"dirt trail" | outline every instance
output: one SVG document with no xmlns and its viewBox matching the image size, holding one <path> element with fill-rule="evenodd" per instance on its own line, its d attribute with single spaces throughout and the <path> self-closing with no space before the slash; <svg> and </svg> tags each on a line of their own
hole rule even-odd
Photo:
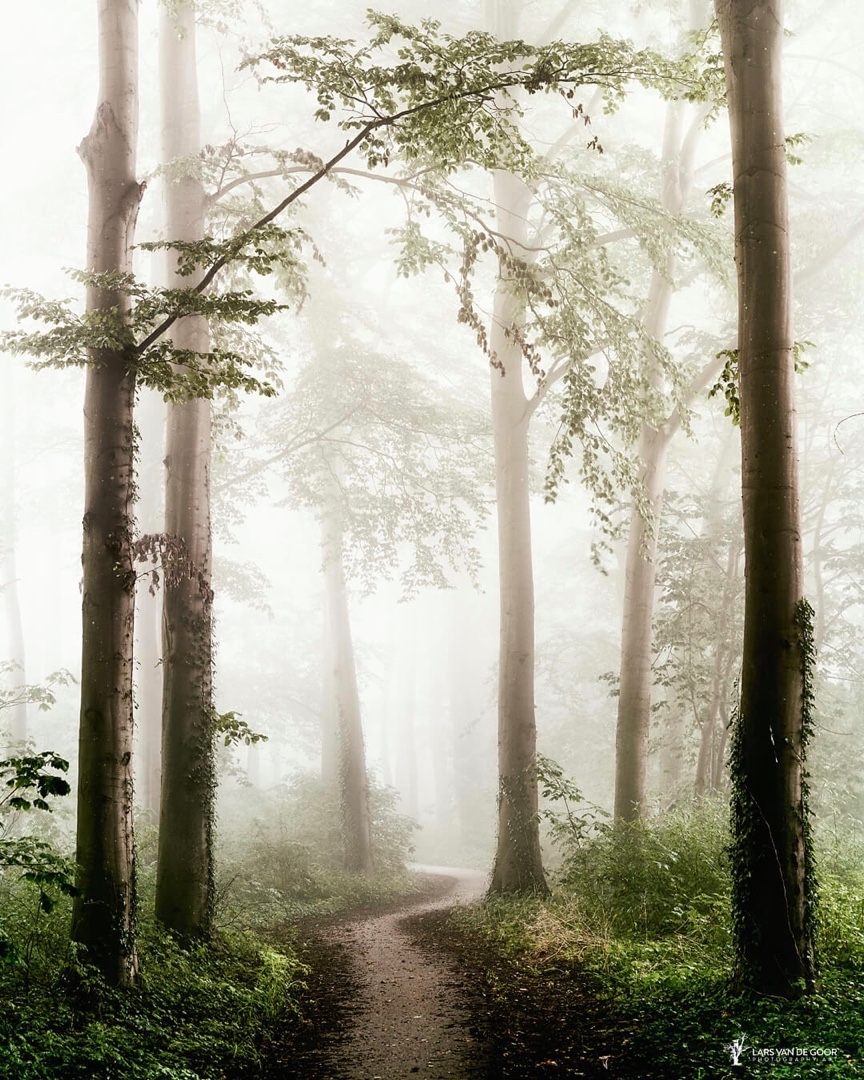
<svg viewBox="0 0 864 1080">
<path fill-rule="evenodd" d="M 307 1080 L 401 1080 L 416 1075 L 435 1080 L 469 1080 L 486 1076 L 481 1042 L 473 1028 L 465 993 L 466 977 L 449 958 L 434 955 L 417 944 L 404 924 L 408 918 L 471 901 L 482 894 L 487 880 L 479 872 L 433 867 L 419 867 L 425 873 L 448 879 L 436 899 L 409 903 L 394 913 L 366 916 L 321 928 L 316 933 L 316 946 L 327 958 L 325 978 L 315 990 L 317 999 L 315 1043 L 293 1062 L 293 1075 Z"/>
</svg>

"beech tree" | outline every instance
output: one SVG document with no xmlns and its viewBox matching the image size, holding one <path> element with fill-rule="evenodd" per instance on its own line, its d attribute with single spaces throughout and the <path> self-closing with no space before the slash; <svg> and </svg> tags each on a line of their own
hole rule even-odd
<svg viewBox="0 0 864 1080">
<path fill-rule="evenodd" d="M 162 770 L 156 892 L 156 916 L 167 927 L 184 937 L 209 934 L 214 896 L 213 831 L 215 789 L 214 756 L 214 714 L 212 696 L 212 553 L 210 512 L 211 432 L 210 399 L 198 397 L 168 405 L 165 454 L 165 524 L 162 539 L 163 585 L 163 637 Z M 195 15 L 195 3 L 188 0 L 162 8 L 160 27 L 160 72 L 162 115 L 162 155 L 165 166 L 165 220 L 167 236 L 177 243 L 192 244 L 204 240 L 206 201 L 201 179 L 189 165 L 201 150 Z M 211 350 L 208 322 L 203 315 L 188 315 L 176 321 L 170 331 L 175 349 L 205 357 Z M 169 288 L 195 287 L 202 270 L 180 273 L 177 248 L 168 251 Z"/>
<path fill-rule="evenodd" d="M 738 979 L 762 992 L 790 997 L 813 987 L 815 979 L 813 871 L 807 800 L 806 753 L 812 726 L 813 640 L 809 606 L 803 598 L 794 380 L 795 366 L 782 90 L 783 0 L 716 0 L 724 56 L 732 139 L 736 261 L 739 287 L 738 357 L 746 577 L 744 638 L 740 704 L 731 758 L 733 793 L 733 914 Z"/>
<path fill-rule="evenodd" d="M 657 557 L 657 537 L 662 506 L 668 448 L 681 423 L 683 408 L 708 383 L 707 373 L 695 379 L 679 409 L 657 420 L 646 419 L 641 427 L 637 451 L 641 464 L 641 497 L 631 511 L 624 572 L 625 578 L 616 738 L 614 816 L 617 821 L 636 820 L 645 807 L 652 682 L 652 625 Z M 661 202 L 670 216 L 682 215 L 691 191 L 695 150 L 710 107 L 698 104 L 687 117 L 681 102 L 668 103 L 661 154 Z M 668 250 L 664 266 L 652 270 L 644 317 L 646 331 L 659 347 L 663 346 L 679 260 L 674 249 Z M 690 3 L 690 28 L 693 32 L 703 26 L 703 4 Z"/>
<path fill-rule="evenodd" d="M 668 382 L 675 397 L 677 381 L 665 349 L 656 342 L 669 298 L 665 290 L 681 207 L 667 178 L 668 198 L 658 204 L 634 199 L 606 178 L 592 174 L 569 147 L 575 132 L 587 125 L 589 111 L 580 100 L 571 126 L 541 158 L 535 174 L 496 171 L 493 180 L 499 274 L 488 341 L 491 364 L 491 397 L 496 456 L 500 597 L 498 844 L 491 891 L 545 892 L 539 840 L 534 689 L 534 599 L 528 466 L 528 436 L 531 419 L 559 380 L 564 389 L 556 404 L 560 411 L 559 436 L 553 445 L 546 494 L 553 499 L 564 474 L 565 460 L 580 446 L 581 472 L 599 507 L 614 501 L 621 488 L 642 489 L 626 447 L 644 418 L 657 416 L 660 383 Z M 648 315 L 642 324 L 606 246 L 641 234 L 656 263 Z M 502 2 L 493 7 L 496 30 L 501 37 L 513 36 L 523 6 Z M 599 207 L 617 217 L 623 228 L 605 237 L 593 218 Z M 598 387 L 591 358 L 600 351 L 613 356 L 604 387 Z M 625 80 L 590 80 L 598 87 L 597 96 L 623 94 Z M 559 36 L 573 9 L 567 6 L 543 33 L 546 40 Z M 639 491 L 638 514 L 649 513 L 651 495 Z M 537 382 L 534 394 L 525 393 L 525 367 Z M 701 240 L 695 230 L 689 234 L 699 248 Z"/>
<path fill-rule="evenodd" d="M 322 284 L 310 305 L 314 354 L 299 375 L 295 387 L 263 421 L 264 461 L 287 479 L 292 503 L 315 509 L 320 521 L 325 610 L 323 775 L 339 782 L 346 869 L 368 873 L 373 864 L 365 750 L 356 665 L 351 633 L 348 581 L 357 581 L 365 591 L 374 591 L 381 579 L 398 573 L 406 597 L 423 585 L 445 586 L 447 569 L 477 562 L 471 539 L 478 519 L 485 511 L 483 425 L 477 416 L 404 362 L 372 352 L 332 317 L 339 305 Z M 478 452 L 466 455 L 469 444 Z"/>
<path fill-rule="evenodd" d="M 133 444 L 133 406 L 136 376 L 125 349 L 113 343 L 90 348 L 85 391 L 85 487 L 82 600 L 83 618 L 77 836 L 78 894 L 74 899 L 72 936 L 111 984 L 129 983 L 135 975 L 133 830 L 132 823 L 132 647 L 135 573 L 132 554 Z M 89 205 L 87 266 L 92 275 L 87 290 L 87 311 L 123 319 L 131 304 L 122 282 L 130 267 L 130 251 L 141 192 L 136 176 L 138 109 L 138 33 L 136 0 L 98 0 L 99 87 L 95 121 L 78 149 L 88 175 Z"/>
</svg>

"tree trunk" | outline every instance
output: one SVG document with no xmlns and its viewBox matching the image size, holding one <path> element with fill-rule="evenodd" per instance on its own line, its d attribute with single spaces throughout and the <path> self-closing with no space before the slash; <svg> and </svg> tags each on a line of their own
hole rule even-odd
<svg viewBox="0 0 864 1080">
<path fill-rule="evenodd" d="M 730 684 L 731 655 L 736 646 L 735 640 L 730 640 L 732 607 L 735 602 L 735 581 L 740 572 L 740 543 L 732 542 L 728 548 L 724 590 L 717 619 L 714 660 L 711 683 L 710 698 L 701 729 L 695 781 L 695 796 L 702 797 L 717 790 L 715 783 L 717 750 L 722 740 L 723 704 L 730 694 Z"/>
<path fill-rule="evenodd" d="M 490 368 L 497 511 L 500 602 L 500 635 L 498 701 L 498 840 L 490 892 L 547 892 L 539 839 L 534 684 L 534 593 L 529 488 L 528 426 L 530 417 L 523 385 L 521 347 L 512 339 L 522 320 L 523 303 L 510 282 L 500 277 L 495 296 L 489 345 L 498 365 Z M 498 172 L 494 183 L 498 230 L 515 241 L 516 255 L 526 244 L 526 223 L 531 191 L 513 175 Z"/>
<path fill-rule="evenodd" d="M 213 845 L 215 778 L 212 689 L 212 621 L 210 501 L 211 413 L 209 399 L 200 399 L 169 405 L 166 438 L 165 573 L 164 578 L 163 633 L 162 776 L 155 915 L 165 926 L 186 938 L 210 934 L 214 894 Z M 194 4 L 186 1 L 173 15 L 163 10 L 160 27 L 160 62 L 162 113 L 162 155 L 165 162 L 192 157 L 200 151 L 200 116 L 196 67 Z M 172 240 L 195 241 L 204 235 L 205 200 L 200 178 L 194 174 L 166 181 L 165 196 L 167 236 Z M 171 329 L 175 346 L 205 354 L 210 348 L 208 325 L 202 317 L 185 317 Z M 174 287 L 194 287 L 195 274 L 174 277 Z"/>
<path fill-rule="evenodd" d="M 813 985 L 815 977 L 810 846 L 804 772 L 810 705 L 808 641 L 802 613 L 802 565 L 798 491 L 791 282 L 782 99 L 783 0 L 716 0 L 724 55 L 732 137 L 736 258 L 739 287 L 739 358 L 746 579 L 744 645 L 740 710 L 732 756 L 733 808 L 733 911 L 738 979 L 762 992 L 789 997 Z"/>
<path fill-rule="evenodd" d="M 327 785 L 334 787 L 339 783 L 339 737 L 337 699 L 335 680 L 336 658 L 332 651 L 331 635 L 329 631 L 330 622 L 329 607 L 325 596 L 324 619 L 322 679 L 321 721 L 321 779 Z"/>
<path fill-rule="evenodd" d="M 396 745 L 396 786 L 400 794 L 400 812 L 417 822 L 420 814 L 418 764 L 416 740 L 418 701 L 418 669 L 417 614 L 415 601 L 405 607 L 402 613 L 402 628 L 403 638 L 398 655 L 399 666 L 394 710 Z"/>
<path fill-rule="evenodd" d="M 161 784 L 161 735 L 162 685 L 161 642 L 162 592 L 152 587 L 152 576 L 145 569 L 138 581 L 136 592 L 136 730 L 135 775 L 136 803 L 158 816 Z M 145 535 L 160 532 L 164 511 L 161 495 L 164 451 L 165 403 L 152 391 L 142 391 L 136 413 L 139 435 L 138 483 L 139 495 L 137 510 L 139 531 Z"/>
<path fill-rule="evenodd" d="M 654 594 L 656 575 L 657 536 L 665 486 L 665 470 L 669 436 L 646 425 L 640 436 L 639 455 L 643 463 L 642 481 L 646 499 L 654 519 L 649 525 L 634 509 L 631 519 L 625 567 L 625 585 L 616 740 L 616 758 L 614 816 L 616 821 L 633 821 L 641 817 L 645 807 L 652 680 Z"/>
<path fill-rule="evenodd" d="M 625 584 L 616 740 L 616 764 L 614 814 L 615 821 L 631 821 L 640 818 L 645 808 L 652 685 L 653 633 L 657 546 L 665 483 L 666 460 L 670 441 L 679 425 L 675 416 L 660 428 L 643 423 L 638 450 L 643 465 L 642 480 L 646 502 L 654 518 L 649 525 L 634 507 L 631 516 L 625 568 Z M 667 108 L 662 150 L 661 199 L 664 209 L 673 216 L 681 213 L 692 184 L 694 154 L 704 115 L 698 112 L 686 133 L 682 128 L 682 104 L 672 101 Z M 676 259 L 669 253 L 664 273 L 653 271 L 645 314 L 646 331 L 658 342 L 665 336 L 672 293 Z M 691 4 L 691 25 L 700 25 L 700 3 Z"/>
<path fill-rule="evenodd" d="M 332 659 L 336 714 L 338 719 L 338 739 L 339 781 L 346 869 L 356 873 L 369 873 L 373 868 L 367 773 L 360 706 L 342 555 L 343 539 L 338 510 L 325 510 L 322 515 L 322 540 L 329 647 L 328 652 Z"/>
<path fill-rule="evenodd" d="M 85 394 L 85 499 L 82 564 L 83 620 L 77 838 L 78 889 L 73 908 L 72 937 L 110 984 L 129 984 L 135 975 L 132 747 L 133 721 L 132 664 L 135 573 L 132 560 L 133 437 L 134 368 L 121 350 L 103 348 L 90 351 Z M 93 125 L 78 149 L 89 176 L 88 267 L 93 272 L 126 273 L 130 265 L 130 250 L 141 192 L 135 176 L 138 115 L 137 76 L 137 0 L 98 0 L 99 98 Z M 88 286 L 87 305 L 90 312 L 128 312 L 128 299 L 122 291 Z"/>
</svg>

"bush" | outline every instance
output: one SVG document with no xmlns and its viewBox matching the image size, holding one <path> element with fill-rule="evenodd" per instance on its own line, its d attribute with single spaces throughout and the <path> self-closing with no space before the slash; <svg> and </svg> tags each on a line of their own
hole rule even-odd
<svg viewBox="0 0 864 1080">
<path fill-rule="evenodd" d="M 648 939 L 682 932 L 695 924 L 703 926 L 707 917 L 712 921 L 728 912 L 730 881 L 727 847 L 728 833 L 725 808 L 716 802 L 706 802 L 688 812 L 681 810 L 670 811 L 645 823 L 638 822 L 606 827 L 591 839 L 565 848 L 564 861 L 558 876 L 561 888 L 577 896 L 586 918 L 620 936 Z"/>
<path fill-rule="evenodd" d="M 369 791 L 375 873 L 370 877 L 347 873 L 343 868 L 339 793 L 316 777 L 304 776 L 287 786 L 269 792 L 249 791 L 235 792 L 231 807 L 231 825 L 220 830 L 219 890 L 220 900 L 218 917 L 221 923 L 242 924 L 260 928 L 316 911 L 325 912 L 383 899 L 405 892 L 411 885 L 405 864 L 413 849 L 411 841 L 415 824 L 395 810 L 396 793 L 391 789 L 372 784 Z M 223 807 L 219 819 L 228 820 L 228 812 Z"/>
</svg>

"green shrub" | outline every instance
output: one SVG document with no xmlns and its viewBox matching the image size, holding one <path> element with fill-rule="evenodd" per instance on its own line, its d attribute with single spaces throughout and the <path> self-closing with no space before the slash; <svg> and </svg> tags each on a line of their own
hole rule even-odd
<svg viewBox="0 0 864 1080">
<path fill-rule="evenodd" d="M 314 911 L 333 911 L 394 896 L 412 887 L 404 866 L 412 851 L 413 822 L 396 811 L 394 790 L 370 784 L 370 808 L 375 872 L 370 878 L 344 871 L 339 792 L 316 777 L 303 776 L 286 786 L 267 792 L 245 790 L 234 793 L 229 812 L 224 806 L 220 811 L 219 922 L 264 928 Z"/>
<path fill-rule="evenodd" d="M 587 918 L 618 935 L 647 939 L 677 933 L 727 915 L 729 894 L 728 833 L 723 806 L 707 802 L 690 811 L 673 810 L 648 821 L 607 827 L 589 840 L 582 839 L 566 848 L 558 880 L 562 889 L 578 897 Z"/>
</svg>

